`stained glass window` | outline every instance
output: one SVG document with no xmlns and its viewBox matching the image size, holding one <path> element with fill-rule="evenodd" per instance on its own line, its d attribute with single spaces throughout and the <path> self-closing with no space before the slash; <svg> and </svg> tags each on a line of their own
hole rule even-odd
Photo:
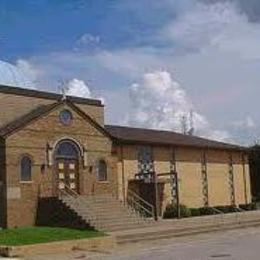
<svg viewBox="0 0 260 260">
<path fill-rule="evenodd" d="M 21 173 L 19 174 L 21 174 L 20 179 L 21 177 L 21 181 L 31 181 L 31 174 L 32 162 L 29 156 L 24 156 L 21 160 L 21 166 L 20 164 L 21 169 Z"/>
</svg>

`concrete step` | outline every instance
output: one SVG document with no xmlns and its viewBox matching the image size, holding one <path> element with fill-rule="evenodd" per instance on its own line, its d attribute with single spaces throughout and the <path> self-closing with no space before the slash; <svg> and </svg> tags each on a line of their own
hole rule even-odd
<svg viewBox="0 0 260 260">
<path fill-rule="evenodd" d="M 136 215 L 136 212 L 128 209 L 128 208 L 121 207 L 108 209 L 98 209 L 91 207 L 86 206 L 88 205 L 79 205 L 66 203 L 69 205 L 73 207 L 76 207 L 83 211 L 90 212 L 94 212 L 98 214 L 110 214 L 114 213 L 116 214 L 121 213 L 125 213 L 131 215 Z"/>
<path fill-rule="evenodd" d="M 95 216 L 95 218 L 99 221 L 101 221 L 105 223 L 108 222 L 114 222 L 112 223 L 119 222 L 123 222 L 127 223 L 128 222 L 132 222 L 134 221 L 138 223 L 145 223 L 145 220 L 143 220 L 139 218 L 135 217 L 131 217 L 127 216 L 122 217 L 117 216 L 117 218 L 106 216 L 108 217 L 97 216 L 99 215 Z M 86 218 L 90 215 L 86 214 L 82 214 L 84 213 L 80 214 L 82 217 Z"/>
<path fill-rule="evenodd" d="M 125 206 L 117 200 L 111 196 L 106 196 L 93 196 L 92 197 L 80 196 L 76 198 L 70 197 L 63 197 L 62 200 L 65 204 L 77 213 L 81 218 L 95 227 L 104 230 L 109 231 L 113 231 L 130 229 L 134 229 L 146 226 L 152 223 L 150 219 L 146 220 L 138 215 L 137 213 Z"/>
<path fill-rule="evenodd" d="M 154 238 L 159 239 L 164 239 L 182 236 L 186 236 L 215 231 L 226 230 L 241 228 L 247 227 L 260 226 L 260 219 L 252 221 L 235 222 L 231 224 L 219 224 L 221 223 L 215 224 L 205 225 L 184 227 L 174 228 L 164 228 L 153 231 L 149 228 L 140 230 L 140 229 L 133 233 L 118 235 L 116 236 L 118 244 L 133 243 L 144 241 L 154 240 Z"/>
<path fill-rule="evenodd" d="M 70 207 L 77 209 L 78 212 L 82 214 L 92 214 L 98 216 L 107 217 L 120 218 L 122 216 L 135 217 L 140 218 L 135 214 L 131 213 L 121 210 L 123 211 L 117 210 L 119 211 L 103 211 L 101 212 L 90 209 L 84 208 L 80 208 L 73 206 Z"/>
</svg>

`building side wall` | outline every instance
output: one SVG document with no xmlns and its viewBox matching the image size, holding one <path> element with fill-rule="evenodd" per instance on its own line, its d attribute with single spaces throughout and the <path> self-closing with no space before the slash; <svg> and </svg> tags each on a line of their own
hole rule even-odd
<svg viewBox="0 0 260 260">
<path fill-rule="evenodd" d="M 194 208 L 203 206 L 202 188 L 201 173 L 201 167 L 200 163 L 194 162 L 177 162 L 177 168 L 179 183 L 179 195 L 180 203 L 185 205 L 189 207 L 194 207 Z"/>
<path fill-rule="evenodd" d="M 235 200 L 237 204 L 245 204 L 250 203 L 251 199 L 250 176 L 249 178 L 249 169 L 248 165 L 245 165 L 245 168 L 243 168 L 243 165 L 237 164 L 235 165 L 234 166 L 234 180 L 236 189 L 235 190 Z"/>
<path fill-rule="evenodd" d="M 79 181 L 80 185 L 79 189 L 81 194 L 95 194 L 114 193 L 117 189 L 117 179 L 116 164 L 117 158 L 111 154 L 112 145 L 111 140 L 88 123 L 77 114 L 71 110 L 73 114 L 73 121 L 71 125 L 67 126 L 62 125 L 59 121 L 59 112 L 63 109 L 70 109 L 68 106 L 64 106 L 32 123 L 8 138 L 6 142 L 6 154 L 7 198 L 7 213 L 8 217 L 7 222 L 8 227 L 23 226 L 35 224 L 37 213 L 38 196 L 45 197 L 56 195 L 55 193 L 57 186 L 54 181 L 54 162 L 48 163 L 47 145 L 54 150 L 56 144 L 59 140 L 67 138 L 75 140 L 82 148 L 86 149 L 86 165 L 84 166 L 81 157 L 80 162 Z M 32 182 L 20 182 L 20 164 L 21 156 L 25 154 L 30 155 L 33 161 L 32 174 Z M 108 180 L 103 182 L 97 181 L 97 163 L 100 159 L 104 159 L 108 167 Z"/>
<path fill-rule="evenodd" d="M 34 108 L 38 107 L 40 105 L 46 105 L 51 104 L 56 102 L 55 100 L 40 98 L 32 97 L 17 95 L 12 94 L 0 93 L 0 127 L 14 120 L 19 117 L 24 115 L 30 112 Z M 76 105 L 96 121 L 103 126 L 104 124 L 104 107 L 102 107 L 91 105 L 81 104 Z"/>
<path fill-rule="evenodd" d="M 0 139 L 0 227 L 2 227 L 2 228 L 6 226 L 6 195 L 5 190 L 6 192 L 5 185 L 5 175 L 6 177 L 5 170 L 5 143 L 4 141 Z"/>
<path fill-rule="evenodd" d="M 185 205 L 189 207 L 202 207 L 203 205 L 202 189 L 201 168 L 201 162 L 202 152 L 200 149 L 190 148 L 175 148 L 176 169 L 178 174 L 179 194 L 179 199 L 180 203 Z"/>
<path fill-rule="evenodd" d="M 223 163 L 208 163 L 207 167 L 208 181 L 209 204 L 211 206 L 230 205 L 231 203 L 230 197 L 231 197 L 229 188 L 228 179 L 228 165 Z"/>
<path fill-rule="evenodd" d="M 189 207 L 204 207 L 204 202 L 202 172 L 202 163 L 205 153 L 207 176 L 208 198 L 209 206 L 232 205 L 231 194 L 231 190 L 229 180 L 229 171 L 230 155 L 233 159 L 233 163 L 234 187 L 236 199 L 235 204 L 240 204 L 245 203 L 247 198 L 247 203 L 251 202 L 249 175 L 248 172 L 248 164 L 245 165 L 245 174 L 243 174 L 243 165 L 241 153 L 235 151 L 231 153 L 227 151 L 217 150 L 210 150 L 204 151 L 201 149 L 176 147 L 175 151 L 176 169 L 178 174 L 179 194 L 179 202 Z M 138 150 L 138 145 L 124 145 L 120 148 L 118 147 L 117 152 L 119 160 L 117 165 L 119 182 L 118 189 L 119 197 L 122 199 L 126 197 L 129 180 L 134 179 L 135 175 L 138 171 L 138 162 L 137 158 Z M 173 148 L 169 147 L 165 147 L 153 146 L 153 150 L 154 170 L 158 174 L 170 172 L 173 155 Z M 172 200 L 170 181 L 168 176 L 160 176 L 158 180 L 165 183 L 163 201 L 163 207 Z"/>
</svg>

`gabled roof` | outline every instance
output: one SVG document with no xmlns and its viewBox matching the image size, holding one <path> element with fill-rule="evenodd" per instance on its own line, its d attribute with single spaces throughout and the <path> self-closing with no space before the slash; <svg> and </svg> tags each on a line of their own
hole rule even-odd
<svg viewBox="0 0 260 260">
<path fill-rule="evenodd" d="M 34 120 L 46 114 L 51 111 L 59 105 L 60 105 L 60 102 L 55 102 L 55 103 L 48 105 L 41 105 L 34 109 L 28 113 L 16 119 L 0 128 L 0 135 L 1 137 L 5 137 L 22 128 Z"/>
<path fill-rule="evenodd" d="M 93 126 L 105 135 L 111 138 L 111 135 L 100 125 L 83 111 L 72 103 L 71 101 L 66 99 L 67 100 L 62 100 L 49 105 L 41 105 L 34 109 L 28 113 L 18 118 L 4 126 L 0 128 L 0 137 L 5 138 L 13 134 L 13 133 L 18 131 L 27 125 L 36 120 L 49 113 L 58 107 L 65 104 L 69 106 L 70 108 L 80 115 Z"/>
<path fill-rule="evenodd" d="M 22 96 L 32 97 L 41 98 L 59 101 L 62 97 L 62 95 L 57 93 L 42 91 L 32 89 L 28 89 L 10 86 L 2 85 L 0 83 L 0 93 L 12 94 Z M 73 96 L 67 96 L 66 99 L 78 104 L 85 104 L 90 105 L 99 106 L 103 107 L 102 103 L 100 100 L 85 98 Z"/>
<path fill-rule="evenodd" d="M 247 148 L 236 145 L 215 141 L 199 137 L 186 135 L 170 131 L 165 131 L 148 129 L 128 127 L 122 126 L 109 125 L 105 125 L 105 129 L 120 143 L 131 144 L 141 144 L 171 146 L 184 146 L 204 148 L 222 149 L 229 150 L 244 150 Z"/>
</svg>

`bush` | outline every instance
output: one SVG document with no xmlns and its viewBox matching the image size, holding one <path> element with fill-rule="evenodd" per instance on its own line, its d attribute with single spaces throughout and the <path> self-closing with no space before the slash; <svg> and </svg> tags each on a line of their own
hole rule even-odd
<svg viewBox="0 0 260 260">
<path fill-rule="evenodd" d="M 163 215 L 163 218 L 167 219 L 176 218 L 178 217 L 178 212 L 177 205 L 172 204 L 168 204 L 166 207 L 166 209 Z M 181 204 L 180 207 L 180 217 L 190 217 L 191 215 L 191 210 L 184 205 Z"/>
<path fill-rule="evenodd" d="M 201 215 L 210 215 L 214 214 L 214 212 L 212 208 L 208 207 L 201 207 L 203 208 L 199 208 L 200 214 Z"/>
<path fill-rule="evenodd" d="M 200 209 L 198 208 L 190 208 L 191 214 L 191 216 L 200 216 L 201 214 Z"/>
<path fill-rule="evenodd" d="M 240 204 L 239 207 L 244 210 L 248 211 L 255 210 L 259 207 L 256 206 L 259 206 L 255 203 L 251 203 L 247 204 Z"/>
<path fill-rule="evenodd" d="M 234 206 L 228 205 L 226 206 L 216 206 L 215 208 L 226 214 L 226 213 L 230 213 L 237 212 L 237 211 Z"/>
</svg>

